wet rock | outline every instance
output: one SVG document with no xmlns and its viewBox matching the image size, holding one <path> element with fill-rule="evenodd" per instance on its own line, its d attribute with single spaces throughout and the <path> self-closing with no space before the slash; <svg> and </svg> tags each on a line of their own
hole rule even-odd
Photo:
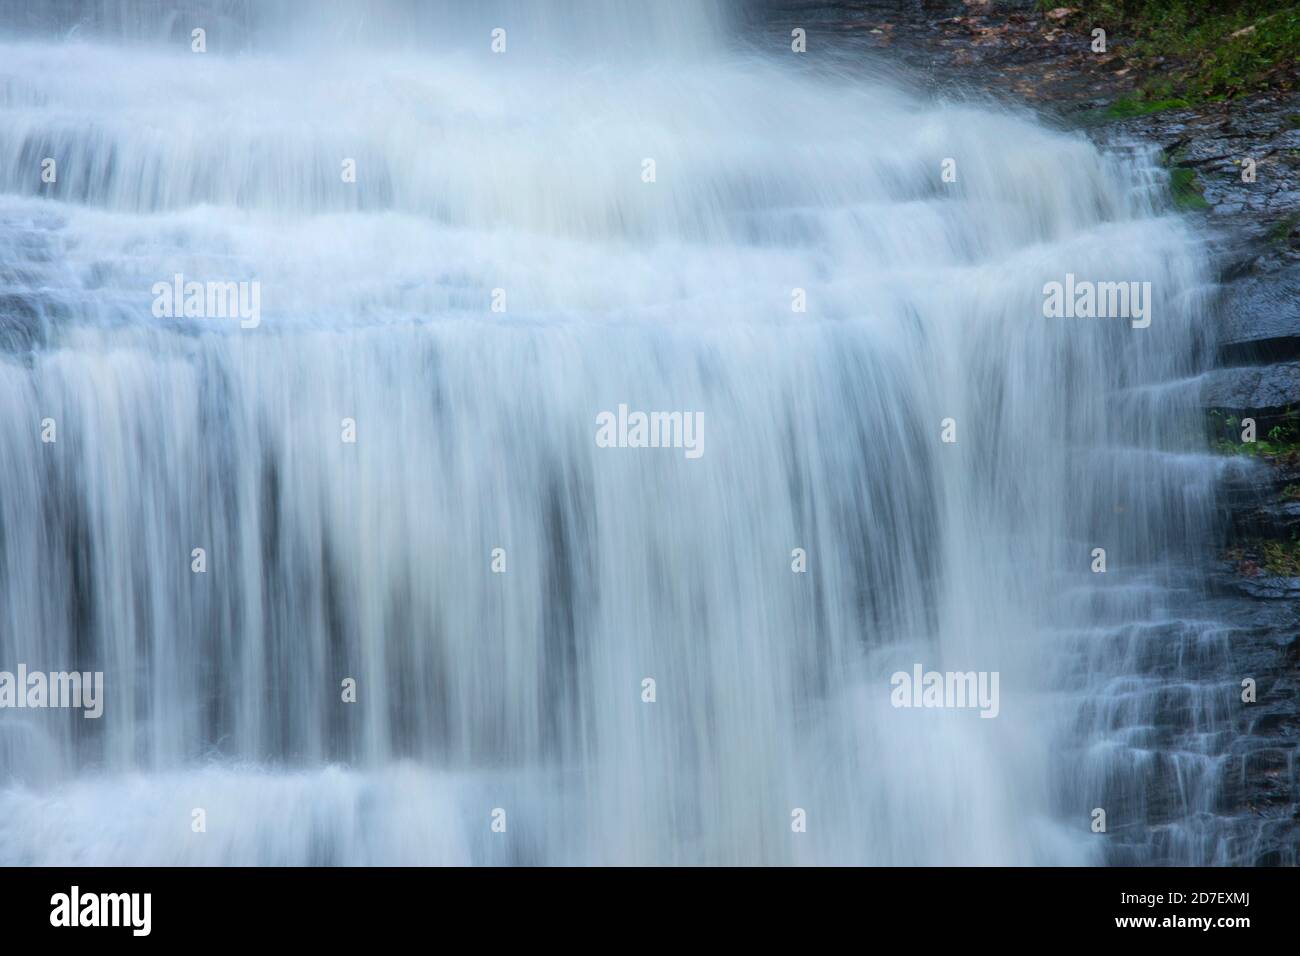
<svg viewBox="0 0 1300 956">
<path fill-rule="evenodd" d="M 1278 272 L 1265 276 L 1251 277 L 1228 285 L 1222 293 L 1216 319 L 1220 359 L 1225 364 L 1244 364 L 1250 362 L 1276 362 L 1300 357 L 1300 264 L 1288 263 Z"/>
<path fill-rule="evenodd" d="M 1300 501 L 1284 501 L 1280 502 L 1264 504 L 1254 509 L 1238 511 L 1233 516 L 1239 534 L 1290 538 L 1291 531 L 1300 531 Z"/>
<path fill-rule="evenodd" d="M 1291 601 L 1300 600 L 1300 578 L 1263 574 L 1249 575 L 1237 573 L 1231 578 L 1225 580 L 1229 587 L 1249 597 L 1261 600 L 1282 600 Z"/>
<path fill-rule="evenodd" d="M 1201 396 L 1202 404 L 1206 407 L 1245 412 L 1259 412 L 1281 410 L 1288 406 L 1300 404 L 1300 362 L 1286 362 L 1271 365 L 1223 368 L 1209 373 L 1204 379 Z"/>
</svg>

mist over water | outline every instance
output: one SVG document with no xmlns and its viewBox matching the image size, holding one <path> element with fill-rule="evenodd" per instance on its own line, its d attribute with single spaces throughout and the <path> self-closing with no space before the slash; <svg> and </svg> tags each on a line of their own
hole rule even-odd
<svg viewBox="0 0 1300 956">
<path fill-rule="evenodd" d="M 105 672 L 105 711 L 0 710 L 0 864 L 687 863 L 1074 864 L 1122 861 L 1222 862 L 1226 837 L 1214 814 L 1215 762 L 1194 752 L 1164 752 L 1154 726 L 1181 671 L 1222 651 L 1216 624 L 1188 619 L 1188 555 L 1208 532 L 1215 465 L 1195 449 L 1195 403 L 1173 383 L 1192 373 L 1203 336 L 1204 254 L 1166 209 L 1152 156 L 1109 152 L 993 107 L 923 100 L 875 75 L 815 70 L 718 3 L 335 5 L 104 2 L 0 7 L 0 666 Z M 1092 280 L 1151 282 L 1151 321 L 1043 318 L 1043 286 L 1069 273 Z M 1000 712 L 891 707 L 891 674 L 927 669 L 1000 673 Z M 596 446 L 596 418 L 618 408 L 703 413 L 703 453 Z M 154 284 L 185 280 L 259 283 L 261 322 L 154 316 Z M 1156 677 L 1139 669 L 1143 640 L 1178 633 L 1202 651 Z M 1231 685 L 1177 698 L 1198 730 L 1222 729 Z M 1153 763 L 1178 776 L 1180 796 L 1152 807 Z M 1119 839 L 1089 832 L 1092 808 L 1105 806 Z M 209 53 L 190 52 L 191 28 L 208 29 Z M 57 157 L 58 182 L 41 183 L 42 158 Z M 495 26 L 508 30 L 507 53 L 489 52 Z M 1107 549 L 1107 574 L 1089 570 L 1097 547 Z M 206 549 L 207 572 L 191 572 L 192 549 Z"/>
</svg>

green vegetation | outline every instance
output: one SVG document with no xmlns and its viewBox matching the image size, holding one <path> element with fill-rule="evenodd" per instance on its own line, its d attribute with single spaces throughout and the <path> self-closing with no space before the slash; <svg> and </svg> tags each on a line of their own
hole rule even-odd
<svg viewBox="0 0 1300 956">
<path fill-rule="evenodd" d="M 1209 209 L 1209 204 L 1204 197 L 1204 188 L 1195 170 L 1182 164 L 1184 159 L 1184 151 L 1181 147 L 1161 155 L 1161 164 L 1170 170 L 1169 188 L 1175 208 L 1185 211 L 1195 211 Z M 1139 115 L 1137 112 L 1129 115 Z"/>
<path fill-rule="evenodd" d="M 1289 237 L 1300 223 L 1300 213 L 1294 213 L 1277 222 L 1269 232 L 1270 240 L 1277 243 L 1285 244 L 1289 242 Z"/>
<path fill-rule="evenodd" d="M 1290 577 L 1300 577 L 1300 546 L 1293 542 L 1265 541 L 1258 544 L 1262 567 L 1272 574 Z"/>
<path fill-rule="evenodd" d="M 1300 413 L 1287 408 L 1281 423 L 1274 426 L 1251 442 L 1241 442 L 1242 426 L 1239 419 L 1230 413 L 1215 409 L 1208 412 L 1208 426 L 1213 450 L 1222 454 L 1243 455 L 1273 459 L 1289 459 L 1300 454 Z"/>
<path fill-rule="evenodd" d="M 1123 98 L 1111 107 L 1110 114 L 1116 117 L 1134 116 L 1201 102 L 1224 100 L 1265 89 L 1290 89 L 1296 85 L 1300 50 L 1300 5 L 1293 0 L 1059 0 L 1041 0 L 1043 10 L 1064 6 L 1078 8 L 1082 28 L 1105 28 L 1111 50 L 1118 49 L 1144 79 L 1136 96 Z"/>
<path fill-rule="evenodd" d="M 1177 108 L 1183 108 L 1193 105 L 1189 100 L 1179 98 L 1149 101 L 1140 96 L 1130 95 L 1119 98 L 1105 110 L 1107 118 L 1118 119 L 1125 119 Z"/>
<path fill-rule="evenodd" d="M 1226 553 L 1225 557 L 1237 564 L 1238 570 L 1247 575 L 1253 575 L 1263 572 L 1273 576 L 1300 577 L 1300 543 L 1294 541 L 1259 540 L 1251 541 L 1243 547 L 1234 548 Z"/>
<path fill-rule="evenodd" d="M 1210 208 L 1208 202 L 1204 199 L 1202 187 L 1197 179 L 1196 173 L 1191 169 L 1182 167 L 1176 167 L 1171 172 L 1170 186 L 1173 194 L 1174 203 L 1177 208 L 1190 211 Z"/>
</svg>

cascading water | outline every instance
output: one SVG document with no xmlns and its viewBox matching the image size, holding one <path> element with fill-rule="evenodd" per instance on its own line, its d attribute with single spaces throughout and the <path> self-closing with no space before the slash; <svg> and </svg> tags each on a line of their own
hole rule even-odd
<svg viewBox="0 0 1300 956">
<path fill-rule="evenodd" d="M 1111 153 L 995 109 L 917 100 L 880 79 L 810 70 L 783 44 L 745 47 L 723 9 L 706 3 L 459 6 L 105 2 L 32 11 L 5 3 L 0 58 L 0 669 L 103 671 L 103 717 L 52 709 L 0 710 L 0 863 L 980 863 L 1221 862 L 1229 851 L 1213 808 L 1217 764 L 1160 734 L 1155 712 L 1187 675 L 1142 665 L 1142 643 L 1180 630 L 1212 657 L 1221 635 L 1180 613 L 1185 555 L 1206 535 L 1213 470 L 1192 448 L 1194 406 L 1169 382 L 1193 370 L 1204 264 L 1195 242 L 1161 207 L 1150 156 Z M 1044 318 L 1042 288 L 1066 276 L 1152 283 L 1151 322 Z M 890 674 L 924 668 L 1000 674 L 999 713 L 892 707 Z M 596 416 L 619 408 L 702 413 L 701 452 L 599 447 Z M 155 284 L 185 280 L 258 283 L 259 321 L 155 316 Z M 1232 687 L 1214 684 L 1182 700 L 1193 730 L 1221 732 Z M 1091 833 L 1092 808 L 1107 807 L 1113 833 Z M 206 29 L 208 53 L 191 52 L 191 29 Z M 491 52 L 492 28 L 506 28 L 506 52 Z"/>
</svg>

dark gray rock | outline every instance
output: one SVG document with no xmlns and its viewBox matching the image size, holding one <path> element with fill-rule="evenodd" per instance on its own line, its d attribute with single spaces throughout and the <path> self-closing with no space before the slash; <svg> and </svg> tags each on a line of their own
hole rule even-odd
<svg viewBox="0 0 1300 956">
<path fill-rule="evenodd" d="M 1243 224 L 1251 220 L 1280 221 L 1300 210 L 1300 156 L 1296 152 L 1300 132 L 1294 121 L 1300 110 L 1300 97 L 1293 92 L 1270 92 L 1232 103 L 1209 104 L 1123 120 L 1098 129 L 1095 134 L 1103 143 L 1126 137 L 1155 142 L 1164 149 L 1169 166 L 1191 170 L 1213 217 Z M 1248 158 L 1256 165 L 1254 182 L 1244 182 L 1242 176 Z"/>
<path fill-rule="evenodd" d="M 1295 601 L 1300 598 L 1300 578 L 1291 578 L 1272 576 L 1262 576 L 1255 578 L 1243 577 L 1240 588 L 1243 593 L 1255 599 Z"/>
<path fill-rule="evenodd" d="M 1300 362 L 1286 362 L 1266 366 L 1234 367 L 1215 370 L 1204 377 L 1201 395 L 1202 404 L 1206 407 L 1245 412 L 1260 412 L 1280 410 L 1292 405 L 1300 405 Z"/>
<path fill-rule="evenodd" d="M 1252 276 L 1230 284 L 1222 292 L 1215 317 L 1221 361 L 1225 364 L 1245 364 L 1255 362 L 1275 362 L 1300 357 L 1300 263 L 1288 263 L 1279 270 L 1264 276 Z"/>
<path fill-rule="evenodd" d="M 1237 535 L 1242 539 L 1265 538 L 1289 540 L 1293 533 L 1300 533 L 1300 501 L 1267 501 L 1253 508 L 1240 508 L 1231 512 L 1230 517 Z"/>
<path fill-rule="evenodd" d="M 1237 574 L 1233 580 L 1233 585 L 1237 591 L 1255 599 L 1295 601 L 1300 599 L 1300 578 L 1275 576 L 1266 574 L 1250 575 Z"/>
</svg>

